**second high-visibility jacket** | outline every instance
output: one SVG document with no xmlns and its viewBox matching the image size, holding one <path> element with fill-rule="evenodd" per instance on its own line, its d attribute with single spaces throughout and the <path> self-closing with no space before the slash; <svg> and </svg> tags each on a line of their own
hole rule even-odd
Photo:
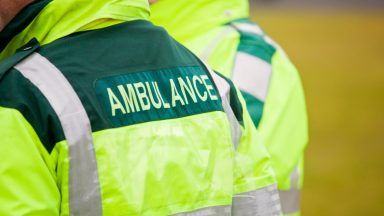
<svg viewBox="0 0 384 216">
<path fill-rule="evenodd" d="M 272 164 L 277 176 L 283 212 L 288 215 L 294 214 L 299 211 L 299 193 L 303 180 L 303 153 L 308 140 L 308 131 L 306 107 L 301 81 L 297 70 L 281 48 L 275 43 L 262 31 L 260 27 L 248 19 L 249 15 L 248 0 L 196 0 L 192 1 L 182 0 L 162 0 L 152 6 L 152 21 L 156 24 L 163 26 L 179 41 L 203 59 L 215 70 L 232 79 L 242 92 L 246 100 L 248 109 L 272 158 Z"/>
<path fill-rule="evenodd" d="M 0 34 L 0 146 L 0 215 L 33 215 L 37 216 L 76 215 L 82 216 L 151 215 L 278 215 L 280 210 L 275 178 L 267 150 L 262 144 L 246 108 L 244 99 L 232 83 L 213 72 L 188 50 L 174 40 L 161 28 L 154 26 L 148 21 L 148 4 L 146 0 L 91 1 L 65 0 L 40 0 L 28 5 Z M 233 197 L 234 192 L 244 196 Z M 238 210 L 245 214 L 233 214 Z"/>
</svg>

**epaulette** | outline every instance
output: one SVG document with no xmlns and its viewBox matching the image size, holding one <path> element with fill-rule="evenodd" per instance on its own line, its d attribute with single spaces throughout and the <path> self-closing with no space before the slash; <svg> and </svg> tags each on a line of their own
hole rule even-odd
<svg viewBox="0 0 384 216">
<path fill-rule="evenodd" d="M 26 58 L 36 51 L 40 46 L 39 41 L 38 43 L 37 39 L 34 38 L 31 40 L 26 44 L 17 50 L 15 54 L 8 58 L 7 58 L 0 63 L 0 81 L 4 75 L 13 67 Z"/>
</svg>

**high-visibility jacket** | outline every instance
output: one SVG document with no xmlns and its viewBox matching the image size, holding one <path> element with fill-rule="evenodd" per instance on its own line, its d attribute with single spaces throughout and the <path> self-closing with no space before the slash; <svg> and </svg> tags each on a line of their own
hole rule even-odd
<svg viewBox="0 0 384 216">
<path fill-rule="evenodd" d="M 266 148 L 261 143 L 259 137 L 245 106 L 245 101 L 232 83 L 213 72 L 189 51 L 171 38 L 162 28 L 156 27 L 147 21 L 149 12 L 147 0 L 89 1 L 67 0 L 40 0 L 28 5 L 0 34 L 1 59 L 0 68 L 0 157 L 0 215 L 34 215 L 38 216 L 71 215 L 89 216 L 112 215 L 232 215 L 232 209 L 241 208 L 243 212 L 252 215 L 266 214 L 273 215 L 279 214 L 279 203 L 274 174 Z M 243 197 L 233 198 L 234 191 L 245 193 Z"/>
<path fill-rule="evenodd" d="M 152 21 L 156 24 L 163 26 L 179 41 L 207 62 L 215 70 L 232 79 L 242 92 L 246 100 L 248 109 L 255 124 L 271 155 L 273 167 L 276 172 L 283 212 L 287 215 L 299 213 L 299 193 L 303 180 L 303 153 L 308 140 L 308 130 L 305 100 L 299 75 L 296 69 L 282 49 L 265 34 L 259 26 L 249 20 L 248 0 L 197 0 L 193 1 L 181 0 L 162 0 L 152 6 Z"/>
</svg>

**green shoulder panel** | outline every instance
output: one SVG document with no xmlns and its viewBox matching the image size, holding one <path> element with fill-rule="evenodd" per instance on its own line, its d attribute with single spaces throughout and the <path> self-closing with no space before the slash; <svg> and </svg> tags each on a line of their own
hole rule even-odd
<svg viewBox="0 0 384 216">
<path fill-rule="evenodd" d="M 259 35 L 246 32 L 240 32 L 241 35 L 240 42 L 238 49 L 238 51 L 247 53 L 251 55 L 259 58 L 269 63 L 273 62 L 272 61 L 272 58 L 276 51 L 276 48 L 271 45 L 265 41 L 263 37 Z"/>
<path fill-rule="evenodd" d="M 228 24 L 235 28 L 239 32 L 240 36 L 240 43 L 238 47 L 238 51 L 246 53 L 261 59 L 265 61 L 270 64 L 271 64 L 273 56 L 276 53 L 277 49 L 274 44 L 268 41 L 268 37 L 258 25 L 249 19 L 240 19 L 232 22 Z"/>
<path fill-rule="evenodd" d="M 203 113 L 222 110 L 221 102 L 207 72 L 197 57 L 167 34 L 164 29 L 153 25 L 147 21 L 139 20 L 119 24 L 101 29 L 74 34 L 41 47 L 39 53 L 45 57 L 60 70 L 72 86 L 82 102 L 91 121 L 92 128 L 94 132 L 106 129 L 152 121 L 176 118 Z"/>
<path fill-rule="evenodd" d="M 38 41 L 34 39 L 18 50 L 16 54 L 0 63 L 0 107 L 10 108 L 18 110 L 34 129 L 47 151 L 51 152 L 55 144 L 56 143 L 64 139 L 64 134 L 57 116 L 47 100 L 37 88 L 17 70 L 13 68 L 17 64 L 25 59 L 39 49 L 39 45 Z"/>
<path fill-rule="evenodd" d="M 273 58 L 277 52 L 278 48 L 274 44 L 258 25 L 249 19 L 240 19 L 232 22 L 227 25 L 230 25 L 238 31 L 240 39 L 237 49 L 238 53 L 245 53 L 253 57 L 261 60 L 265 62 L 272 67 Z M 259 127 L 260 122 L 262 118 L 264 109 L 264 102 L 248 92 L 242 90 L 241 92 L 246 102 L 248 110 L 256 127 Z"/>
</svg>

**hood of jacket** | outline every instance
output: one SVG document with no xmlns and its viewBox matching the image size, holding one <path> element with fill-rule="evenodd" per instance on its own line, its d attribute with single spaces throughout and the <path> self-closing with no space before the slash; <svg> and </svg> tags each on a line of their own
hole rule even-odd
<svg viewBox="0 0 384 216">
<path fill-rule="evenodd" d="M 73 33 L 83 31 L 106 27 L 122 22 L 141 19 L 148 20 L 150 15 L 148 0 L 91 0 L 36 0 L 22 10 L 0 33 L 0 61 L 14 54 L 17 49 L 25 44 L 33 38 L 35 38 L 42 44 L 46 44 Z"/>
<path fill-rule="evenodd" d="M 182 43 L 211 29 L 237 19 L 246 18 L 249 16 L 249 7 L 248 0 L 160 0 L 151 6 L 151 21 L 166 28 L 170 33 L 173 36 Z"/>
</svg>

